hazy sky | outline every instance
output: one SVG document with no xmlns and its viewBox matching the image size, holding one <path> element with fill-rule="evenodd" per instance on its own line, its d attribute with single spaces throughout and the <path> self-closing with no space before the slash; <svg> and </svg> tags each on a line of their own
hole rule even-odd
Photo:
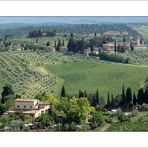
<svg viewBox="0 0 148 148">
<path fill-rule="evenodd" d="M 115 17 L 82 17 L 84 16 L 78 17 L 69 17 L 71 16 L 65 17 L 59 17 L 61 16 L 53 17 L 27 17 L 29 16 L 23 17 L 12 17 L 8 16 L 10 17 L 0 17 L 0 24 L 11 23 L 30 23 L 32 24 L 49 22 L 58 23 L 139 23 L 148 22 L 148 17 L 117 17 L 113 16 Z"/>
</svg>

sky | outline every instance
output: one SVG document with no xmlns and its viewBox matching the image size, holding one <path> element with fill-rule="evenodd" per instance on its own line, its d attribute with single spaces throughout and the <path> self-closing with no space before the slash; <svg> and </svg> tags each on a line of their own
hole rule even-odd
<svg viewBox="0 0 148 148">
<path fill-rule="evenodd" d="M 106 17 L 100 16 L 96 17 L 78 16 L 73 17 L 67 16 L 68 17 L 63 16 L 51 17 L 44 17 L 46 16 L 40 17 L 29 16 L 23 17 L 14 17 L 8 16 L 10 17 L 0 17 L 0 24 L 15 23 L 31 24 L 48 23 L 66 23 L 81 24 L 85 23 L 89 24 L 96 23 L 148 23 L 148 17 L 141 16 L 139 17 L 133 17 L 135 16 L 127 17 L 121 17 L 115 16 L 111 17 L 107 16 Z"/>
</svg>

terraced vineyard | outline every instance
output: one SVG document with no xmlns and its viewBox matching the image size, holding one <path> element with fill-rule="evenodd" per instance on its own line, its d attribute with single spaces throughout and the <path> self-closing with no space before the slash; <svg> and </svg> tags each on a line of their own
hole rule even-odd
<svg viewBox="0 0 148 148">
<path fill-rule="evenodd" d="M 3 83 L 4 86 L 4 81 L 8 82 L 12 85 L 13 89 L 16 94 L 20 94 L 23 97 L 28 97 L 32 98 L 39 93 L 47 92 L 48 93 L 53 93 L 54 95 L 58 95 L 63 82 L 63 80 L 53 74 L 50 73 L 46 71 L 47 70 L 43 68 L 43 65 L 48 64 L 57 64 L 64 63 L 70 61 L 71 58 L 67 57 L 69 56 L 65 56 L 61 53 L 59 53 L 49 52 L 51 53 L 43 52 L 38 52 L 24 51 L 20 52 L 1 52 L 0 55 L 0 74 L 1 78 L 0 83 L 2 83 L 1 88 Z"/>
</svg>

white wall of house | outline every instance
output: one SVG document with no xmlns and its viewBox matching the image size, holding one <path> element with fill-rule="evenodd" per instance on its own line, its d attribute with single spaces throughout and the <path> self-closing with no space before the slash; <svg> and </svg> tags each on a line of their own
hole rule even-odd
<svg viewBox="0 0 148 148">
<path fill-rule="evenodd" d="M 32 102 L 30 101 L 31 102 L 28 101 L 24 102 L 26 101 L 16 101 L 15 104 L 15 109 L 24 109 L 25 111 L 25 109 L 29 110 L 30 108 L 30 110 L 34 109 L 38 109 L 38 105 L 36 104 L 38 104 L 38 100 L 33 101 Z"/>
</svg>

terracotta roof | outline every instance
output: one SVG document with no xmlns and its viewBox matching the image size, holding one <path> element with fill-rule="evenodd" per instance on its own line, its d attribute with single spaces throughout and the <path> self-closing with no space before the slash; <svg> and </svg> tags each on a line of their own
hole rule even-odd
<svg viewBox="0 0 148 148">
<path fill-rule="evenodd" d="M 30 102 L 39 101 L 36 99 L 28 99 L 30 98 L 23 99 L 19 98 L 14 101 L 16 102 Z"/>
</svg>

